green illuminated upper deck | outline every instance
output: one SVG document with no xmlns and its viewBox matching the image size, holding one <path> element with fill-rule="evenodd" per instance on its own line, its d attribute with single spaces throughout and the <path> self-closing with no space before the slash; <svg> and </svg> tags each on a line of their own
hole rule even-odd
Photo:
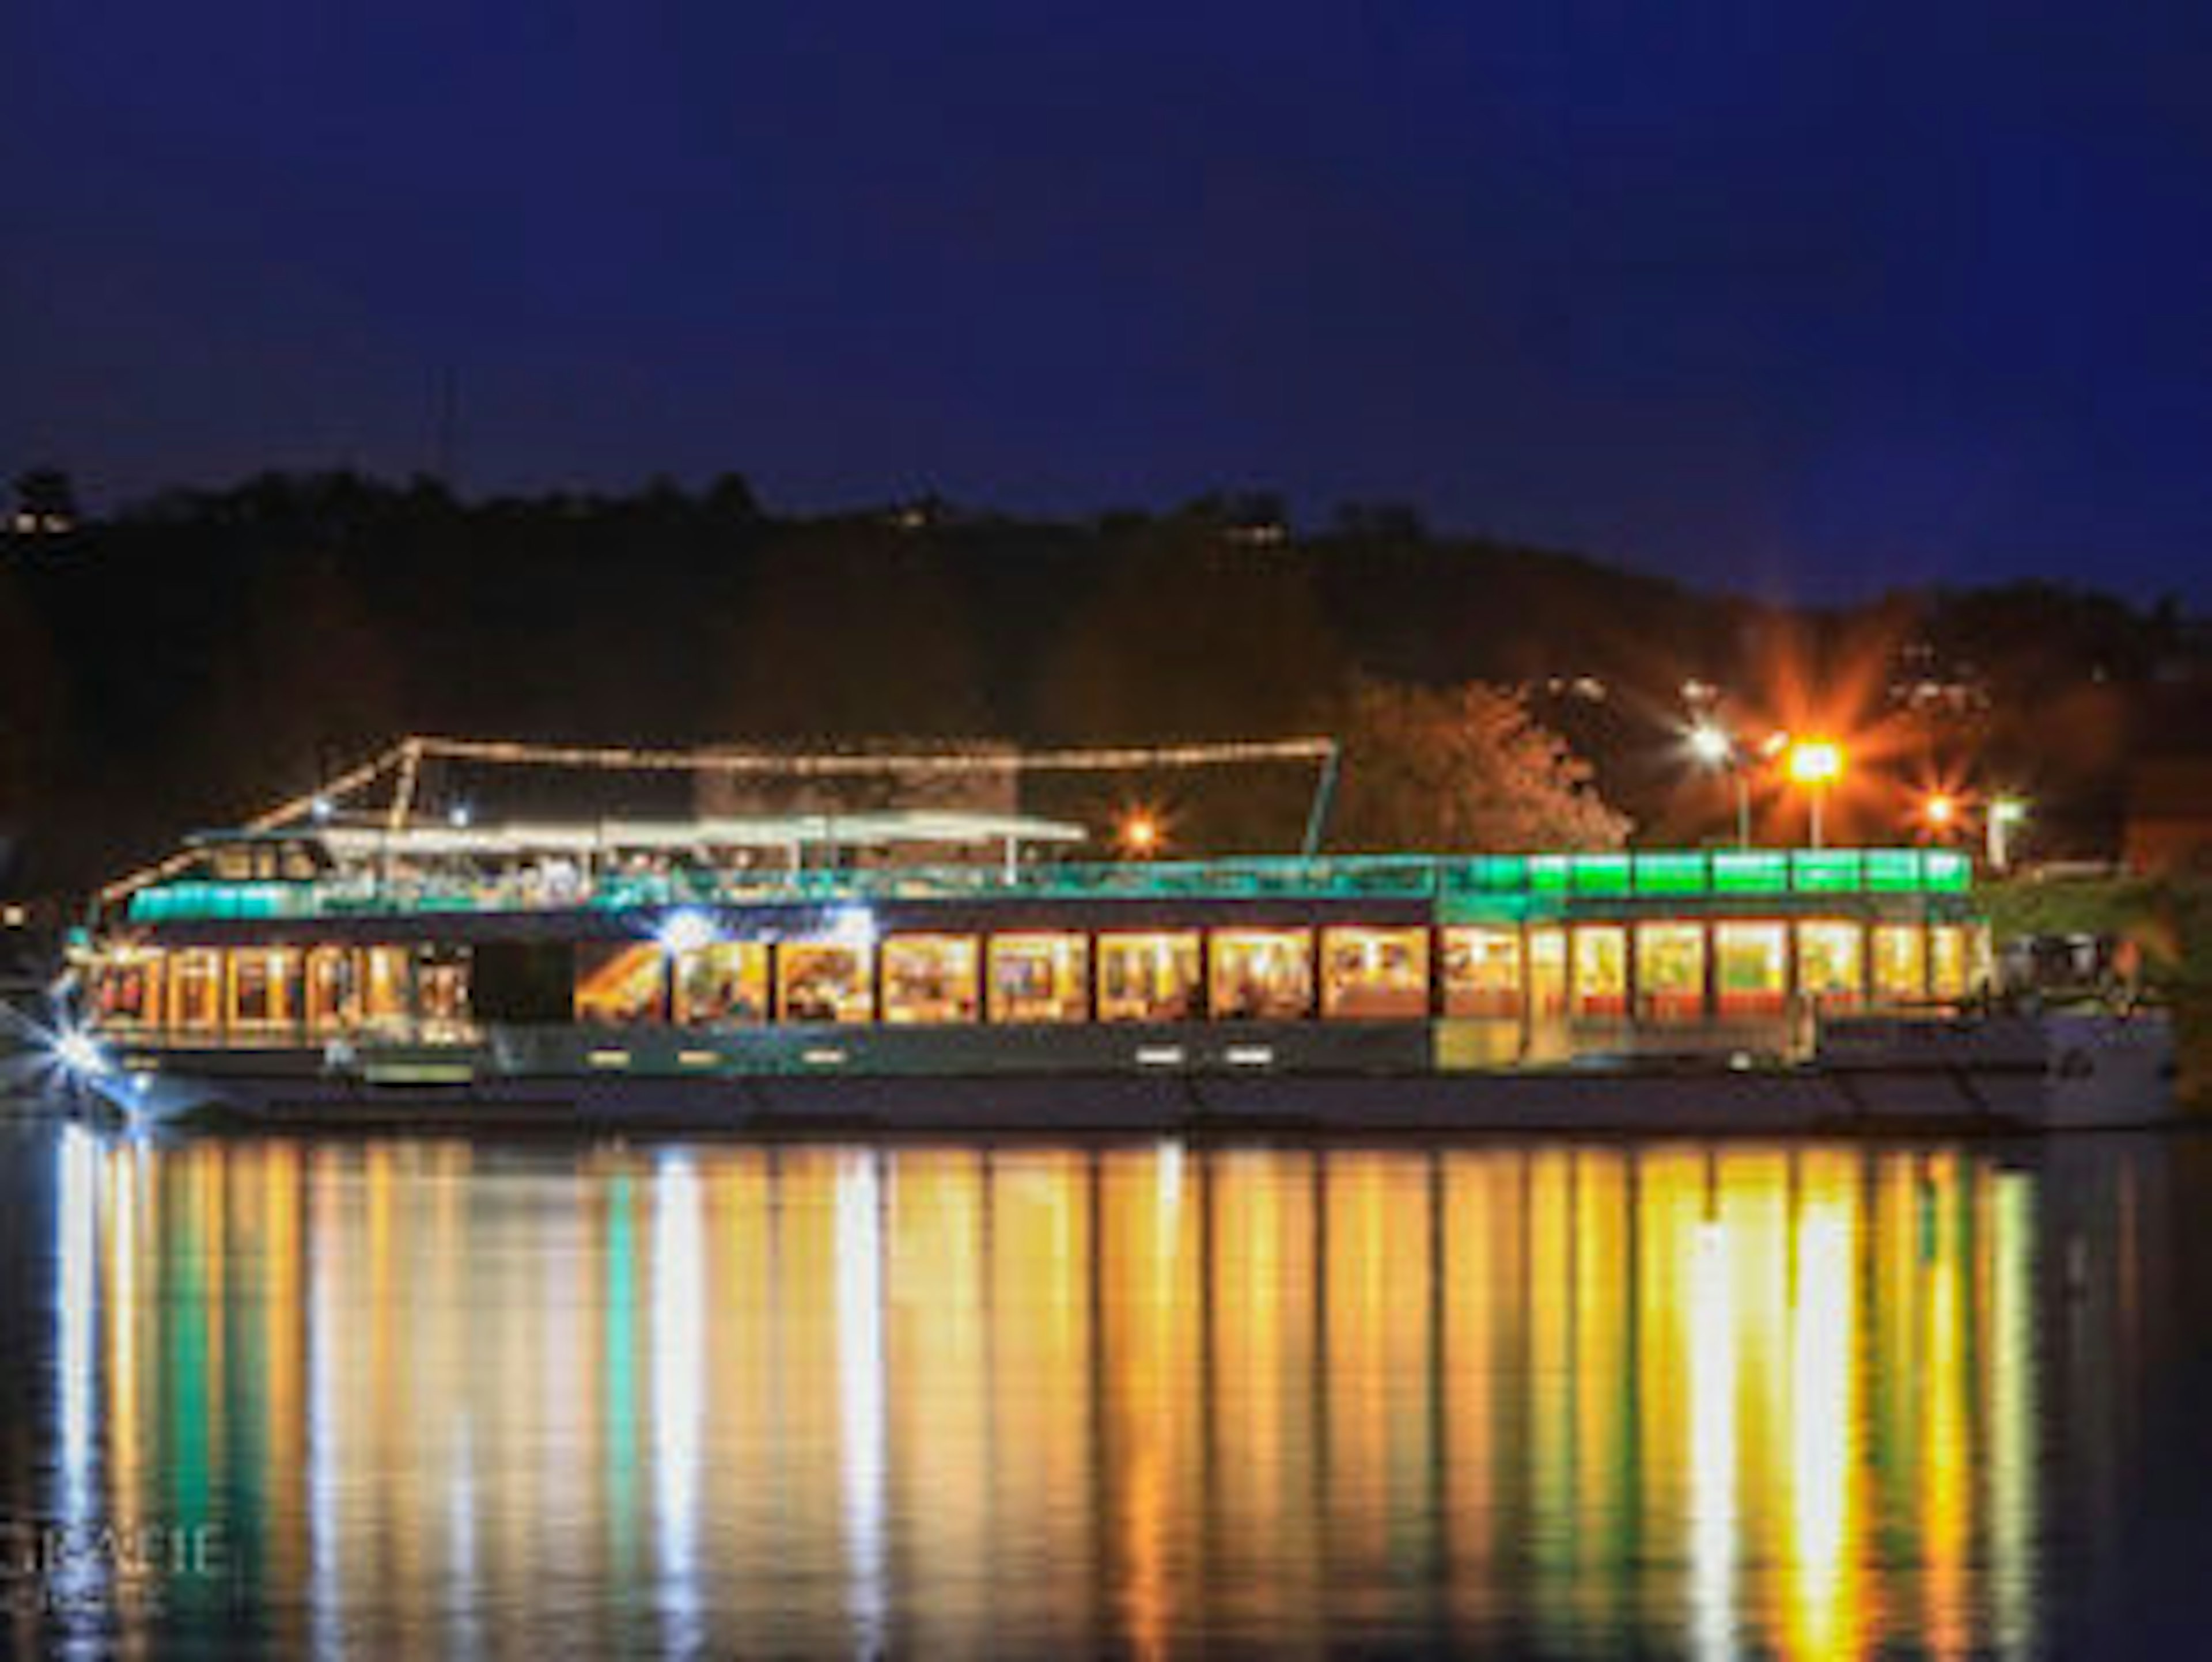
<svg viewBox="0 0 2212 1662">
<path fill-rule="evenodd" d="M 827 868 L 734 867 L 674 862 L 653 870 L 603 869 L 558 884 L 524 869 L 473 875 L 450 870 L 398 875 L 370 867 L 279 879 L 173 878 L 130 895 L 125 915 L 131 924 L 362 918 L 587 909 L 618 911 L 681 906 L 839 905 L 895 901 L 1400 900 L 1431 902 L 1441 914 L 1534 916 L 1581 902 L 1675 903 L 1692 910 L 1889 897 L 1964 897 L 1972 890 L 1972 864 L 1962 852 L 1938 847 L 1414 856 L 1249 857 L 1179 861 L 1006 861 Z"/>
</svg>

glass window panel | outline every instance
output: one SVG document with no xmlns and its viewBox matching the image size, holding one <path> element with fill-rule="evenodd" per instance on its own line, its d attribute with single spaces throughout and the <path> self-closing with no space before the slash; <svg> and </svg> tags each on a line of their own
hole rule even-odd
<svg viewBox="0 0 2212 1662">
<path fill-rule="evenodd" d="M 214 950 L 193 949 L 174 954 L 171 959 L 173 1025 L 187 1030 L 211 1031 L 221 1026 L 221 955 Z"/>
<path fill-rule="evenodd" d="M 1892 1003 L 1911 1003 L 1925 997 L 1927 960 L 1925 931 L 1917 925 L 1881 925 L 1874 928 L 1872 940 L 1872 978 L 1875 998 Z"/>
<path fill-rule="evenodd" d="M 1785 1011 L 1788 994 L 1787 928 L 1783 923 L 1731 921 L 1715 925 L 1715 977 L 1719 1015 L 1726 1019 L 1775 1018 Z"/>
<path fill-rule="evenodd" d="M 187 1030 L 213 1030 L 221 1025 L 221 954 L 211 950 L 191 949 L 172 954 L 169 966 L 171 1025 Z"/>
<path fill-rule="evenodd" d="M 410 997 L 409 990 L 410 970 L 404 952 L 398 948 L 376 947 L 365 949 L 362 961 L 362 997 L 364 1019 L 374 1021 L 388 1021 L 405 1016 Z"/>
<path fill-rule="evenodd" d="M 1291 1020 L 1305 1017 L 1312 1008 L 1312 931 L 1301 928 L 1278 930 L 1216 930 L 1210 941 L 1211 1010 L 1216 1019 Z"/>
<path fill-rule="evenodd" d="M 352 1024 L 356 1014 L 351 955 L 345 948 L 319 947 L 310 949 L 306 957 L 305 986 L 305 1012 L 310 1027 L 325 1031 L 341 1029 Z"/>
<path fill-rule="evenodd" d="M 1864 930 L 1856 923 L 1838 920 L 1802 921 L 1797 926 L 1799 992 L 1826 1009 L 1855 1004 L 1862 994 Z"/>
<path fill-rule="evenodd" d="M 1966 930 L 1957 925 L 1938 925 L 1929 931 L 1930 992 L 1938 998 L 1955 999 L 1966 996 L 1971 980 Z"/>
<path fill-rule="evenodd" d="M 469 987 L 469 961 L 466 949 L 425 949 L 416 968 L 416 1000 L 422 1038 L 431 1042 L 450 1042 L 466 1037 L 470 1031 Z M 643 1019 L 658 1020 L 659 1013 L 657 1004 L 653 1013 Z"/>
<path fill-rule="evenodd" d="M 297 974 L 298 954 L 286 949 L 241 948 L 229 952 L 230 1022 L 243 1028 L 282 1026 L 291 1021 L 298 1003 L 294 981 Z"/>
<path fill-rule="evenodd" d="M 1663 1023 L 1693 1022 L 1705 1018 L 1705 943 L 1704 928 L 1694 922 L 1640 922 L 1636 927 L 1636 972 L 1640 1009 L 1645 1020 Z"/>
<path fill-rule="evenodd" d="M 1555 1019 L 1564 1016 L 1566 1008 L 1567 940 L 1564 930 L 1554 928 L 1533 929 L 1527 937 L 1530 1004 L 1533 1013 L 1539 1018 Z"/>
<path fill-rule="evenodd" d="M 867 946 L 850 941 L 794 941 L 783 943 L 778 949 L 779 1005 L 783 1019 L 790 1021 L 860 1023 L 874 1019 L 872 953 Z"/>
<path fill-rule="evenodd" d="M 1522 1012 L 1521 940 L 1517 930 L 1455 926 L 1443 931 L 1444 1010 L 1450 1016 L 1517 1019 Z"/>
<path fill-rule="evenodd" d="M 1196 931 L 1100 935 L 1098 938 L 1098 1013 L 1100 1021 L 1182 1021 L 1200 1016 L 1200 942 Z"/>
<path fill-rule="evenodd" d="M 990 943 L 989 1015 L 993 1022 L 1082 1022 L 1088 1015 L 1088 942 L 1081 934 L 1010 934 L 994 937 Z"/>
<path fill-rule="evenodd" d="M 1326 1017 L 1343 1019 L 1419 1018 L 1429 1013 L 1428 931 L 1421 927 L 1375 928 L 1334 927 L 1322 931 L 1322 1013 Z"/>
<path fill-rule="evenodd" d="M 766 1020 L 769 1000 L 769 949 L 764 942 L 719 942 L 678 955 L 675 967 L 676 1020 L 686 1025 L 757 1023 Z"/>
<path fill-rule="evenodd" d="M 668 955 L 659 943 L 651 942 L 612 943 L 588 942 L 578 946 L 574 1001 L 576 1020 L 583 1023 L 609 1025 L 650 1023 L 661 1020 Z"/>
<path fill-rule="evenodd" d="M 228 958 L 229 995 L 228 1019 L 233 1024 L 254 1025 L 268 1021 L 269 982 L 260 953 L 253 950 L 232 950 Z"/>
<path fill-rule="evenodd" d="M 109 958 L 98 969 L 93 986 L 93 1012 L 95 1023 L 105 1026 L 160 1025 L 161 1016 L 162 960 L 159 951 L 127 949 Z"/>
<path fill-rule="evenodd" d="M 394 947 L 371 947 L 363 952 L 362 964 L 361 1003 L 362 1020 L 372 1025 L 388 1026 L 406 1022 L 411 1005 L 411 966 L 406 949 Z"/>
<path fill-rule="evenodd" d="M 890 1023 L 932 1024 L 974 1022 L 977 1017 L 979 949 L 975 937 L 962 935 L 890 936 L 883 943 L 884 1019 Z"/>
<path fill-rule="evenodd" d="M 1623 1018 L 1626 1013 L 1627 961 L 1627 933 L 1624 927 L 1608 925 L 1576 926 L 1573 931 L 1573 1015 L 1579 1020 L 1609 1020 Z"/>
</svg>

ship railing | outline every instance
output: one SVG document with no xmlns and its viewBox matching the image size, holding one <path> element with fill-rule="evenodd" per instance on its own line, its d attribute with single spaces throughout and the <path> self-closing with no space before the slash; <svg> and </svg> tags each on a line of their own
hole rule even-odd
<svg viewBox="0 0 2212 1662">
<path fill-rule="evenodd" d="M 131 899 L 132 921 L 159 922 L 181 919 L 247 921 L 388 914 L 428 914 L 577 909 L 620 910 L 684 905 L 871 902 L 884 900 L 1031 896 L 1042 898 L 1232 896 L 1432 898 L 1443 886 L 1440 872 L 1453 863 L 1419 855 L 1315 858 L 1281 858 L 1109 864 L 1056 864 L 1012 868 L 988 864 L 757 871 L 684 868 L 647 873 L 610 873 L 589 883 L 552 885 L 512 875 L 485 880 L 343 877 L 303 882 L 181 882 L 143 891 Z"/>
<path fill-rule="evenodd" d="M 1189 860 L 784 869 L 676 865 L 653 870 L 605 870 L 589 876 L 521 870 L 478 876 L 349 873 L 305 882 L 185 880 L 140 891 L 129 902 L 131 921 L 275 919 L 575 909 L 617 910 L 688 905 L 837 904 L 936 898 L 1389 898 L 1548 904 L 1572 901 L 1663 902 L 1698 899 L 1835 899 L 1887 893 L 1966 894 L 1970 870 L 1957 851 L 1899 849 L 1855 851 L 1690 851 L 1606 854 L 1269 856 Z"/>
</svg>

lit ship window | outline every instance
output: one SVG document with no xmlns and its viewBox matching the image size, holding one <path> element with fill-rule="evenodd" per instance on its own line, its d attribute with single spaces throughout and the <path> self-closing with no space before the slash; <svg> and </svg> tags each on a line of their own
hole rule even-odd
<svg viewBox="0 0 2212 1662">
<path fill-rule="evenodd" d="M 989 1016 L 993 1022 L 1068 1022 L 1083 1020 L 1087 1013 L 1088 955 L 1086 937 L 1074 933 L 1000 935 L 990 941 Z"/>
<path fill-rule="evenodd" d="M 1864 931 L 1858 924 L 1840 920 L 1809 920 L 1797 925 L 1799 993 L 1823 1010 L 1845 1009 L 1856 1006 L 1862 998 Z"/>
<path fill-rule="evenodd" d="M 890 936 L 883 943 L 884 1019 L 888 1023 L 933 1024 L 970 1022 L 977 1019 L 979 949 L 975 937 L 965 935 Z"/>
<path fill-rule="evenodd" d="M 799 941 L 782 943 L 778 952 L 781 1016 L 788 1022 L 866 1022 L 874 1019 L 870 949 L 854 943 L 830 941 Z"/>
<path fill-rule="evenodd" d="M 1297 1020 L 1308 1015 L 1312 1004 L 1312 931 L 1301 929 L 1217 930 L 1212 935 L 1210 949 L 1211 1009 L 1215 1018 L 1252 1020 Z"/>
<path fill-rule="evenodd" d="M 1574 928 L 1572 958 L 1572 1014 L 1577 1020 L 1618 1021 L 1626 1015 L 1627 940 L 1625 928 L 1611 925 L 1586 925 Z"/>
<path fill-rule="evenodd" d="M 769 1000 L 769 953 L 766 943 L 757 942 L 720 942 L 678 954 L 675 967 L 676 1020 L 685 1025 L 753 1024 L 766 1020 Z"/>
<path fill-rule="evenodd" d="M 1880 925 L 1873 930 L 1871 959 L 1873 992 L 1877 1001 L 1893 1004 L 1915 1002 L 1925 995 L 1927 981 L 1927 955 L 1925 931 L 1915 925 Z"/>
<path fill-rule="evenodd" d="M 1727 921 L 1715 925 L 1716 980 L 1719 1016 L 1733 1020 L 1762 1020 L 1780 1017 L 1786 1009 L 1788 992 L 1787 928 L 1780 922 Z"/>
<path fill-rule="evenodd" d="M 602 1026 L 655 1022 L 661 1016 L 666 953 L 657 943 L 586 943 L 578 948 L 574 1004 L 577 1021 Z"/>
<path fill-rule="evenodd" d="M 1425 929 L 1334 927 L 1323 931 L 1322 1014 L 1336 1019 L 1419 1018 L 1428 1012 L 1428 937 Z"/>
<path fill-rule="evenodd" d="M 1152 933 L 1103 934 L 1098 937 L 1098 1016 L 1102 1021 L 1170 1022 L 1194 1019 L 1200 1015 L 1200 942 L 1194 930 Z"/>
<path fill-rule="evenodd" d="M 1443 931 L 1443 969 L 1445 1015 L 1455 1017 L 1518 1020 L 1522 1013 L 1522 986 L 1520 935 L 1514 930 L 1455 926 Z"/>
<path fill-rule="evenodd" d="M 1636 968 L 1640 1013 L 1644 1020 L 1661 1024 L 1692 1023 L 1704 1018 L 1705 1008 L 1705 939 L 1701 925 L 1671 920 L 1639 923 L 1636 928 Z"/>
</svg>

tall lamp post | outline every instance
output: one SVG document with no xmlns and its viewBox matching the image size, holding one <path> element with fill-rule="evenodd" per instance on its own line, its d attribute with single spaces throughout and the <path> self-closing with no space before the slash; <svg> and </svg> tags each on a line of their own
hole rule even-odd
<svg viewBox="0 0 2212 1662">
<path fill-rule="evenodd" d="M 1691 728 L 1686 739 L 1691 751 L 1699 762 L 1709 768 L 1726 770 L 1733 778 L 1735 798 L 1738 846 L 1744 850 L 1751 846 L 1751 808 L 1749 780 L 1744 757 L 1732 733 L 1711 720 L 1702 720 Z"/>
<path fill-rule="evenodd" d="M 2010 862 L 2012 833 L 2027 819 L 2027 804 L 2021 798 L 2001 795 L 1991 801 L 1986 817 L 1987 855 L 1990 869 L 2000 873 L 2008 870 Z"/>
<path fill-rule="evenodd" d="M 1824 808 L 1828 792 L 1844 770 L 1844 755 L 1842 746 L 1832 739 L 1808 738 L 1794 741 L 1786 751 L 1785 767 L 1790 779 L 1808 791 L 1809 802 L 1809 846 L 1815 849 L 1824 846 Z"/>
</svg>

